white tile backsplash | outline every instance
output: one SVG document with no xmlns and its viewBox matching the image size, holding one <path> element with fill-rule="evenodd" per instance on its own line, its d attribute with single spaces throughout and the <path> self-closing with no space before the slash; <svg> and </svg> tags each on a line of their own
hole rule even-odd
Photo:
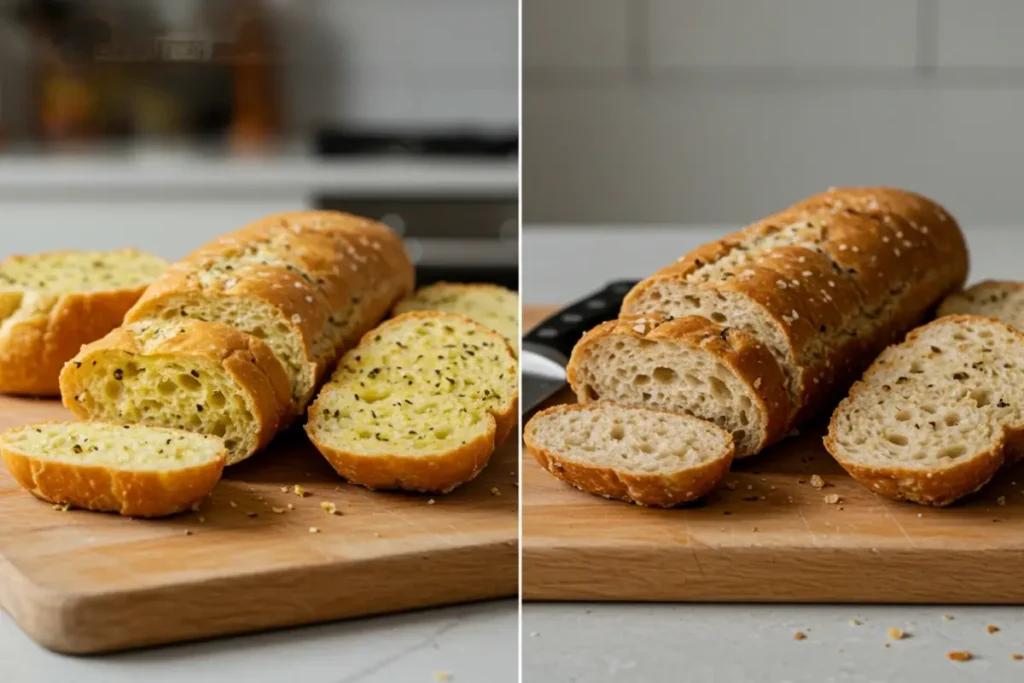
<svg viewBox="0 0 1024 683">
<path fill-rule="evenodd" d="M 1024 3 L 1019 0 L 936 0 L 938 12 L 937 65 L 943 67 L 1024 67 L 1024 42 L 1020 39 L 1024 28 Z"/>
<path fill-rule="evenodd" d="M 916 0 L 649 0 L 650 46 L 652 65 L 670 67 L 710 67 L 717 66 L 772 67 L 907 67 L 915 65 Z"/>
<path fill-rule="evenodd" d="M 525 67 L 586 68 L 625 68 L 627 61 L 627 5 L 636 0 L 522 0 L 523 29 L 523 58 Z"/>
</svg>

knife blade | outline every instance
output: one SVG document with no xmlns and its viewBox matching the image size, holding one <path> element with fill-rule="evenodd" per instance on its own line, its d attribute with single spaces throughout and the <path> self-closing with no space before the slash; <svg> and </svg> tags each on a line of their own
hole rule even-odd
<svg viewBox="0 0 1024 683">
<path fill-rule="evenodd" d="M 524 335 L 521 356 L 522 382 L 522 415 L 524 420 L 549 398 L 567 386 L 566 367 L 573 348 L 584 333 L 601 323 L 616 318 L 624 298 L 637 282 L 624 280 L 610 283 L 600 290 L 564 308 L 537 325 Z"/>
</svg>

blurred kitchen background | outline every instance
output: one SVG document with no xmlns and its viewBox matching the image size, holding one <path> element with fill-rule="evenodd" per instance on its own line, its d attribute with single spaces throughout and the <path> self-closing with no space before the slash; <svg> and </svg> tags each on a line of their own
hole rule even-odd
<svg viewBox="0 0 1024 683">
<path fill-rule="evenodd" d="M 0 0 L 0 250 L 3 254 L 52 248 L 102 248 L 132 244 L 175 259 L 216 235 L 272 212 L 311 207 L 336 208 L 381 219 L 402 234 L 420 269 L 420 279 L 488 280 L 516 286 L 518 259 L 518 3 L 514 0 Z"/>
<path fill-rule="evenodd" d="M 645 276 L 700 243 L 833 185 L 889 184 L 919 191 L 943 203 L 959 220 L 973 243 L 991 239 L 996 256 L 973 268 L 974 276 L 1020 277 L 1012 241 L 1024 220 L 1024 1 L 1003 0 L 523 0 L 523 142 L 524 294 L 527 301 L 557 303 L 582 294 L 609 278 Z M 581 258 L 566 259 L 574 249 Z"/>
</svg>

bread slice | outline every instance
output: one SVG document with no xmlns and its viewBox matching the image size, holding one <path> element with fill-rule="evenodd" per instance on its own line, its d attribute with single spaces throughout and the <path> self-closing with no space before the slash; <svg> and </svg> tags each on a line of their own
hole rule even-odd
<svg viewBox="0 0 1024 683">
<path fill-rule="evenodd" d="M 772 354 L 750 335 L 736 328 L 720 326 L 696 315 L 677 319 L 653 314 L 627 317 L 600 325 L 585 335 L 573 350 L 568 369 L 568 380 L 581 404 L 606 399 L 621 404 L 689 414 L 714 423 L 732 434 L 738 458 L 754 455 L 786 435 L 789 407 L 783 376 Z"/>
<path fill-rule="evenodd" d="M 428 492 L 448 492 L 477 476 L 489 460 L 496 446 L 504 441 L 517 423 L 518 391 L 517 360 L 503 336 L 460 315 L 435 312 L 411 312 L 392 319 L 366 335 L 358 346 L 348 352 L 310 409 L 306 431 L 318 449 L 342 477 L 371 489 L 399 489 Z"/>
<path fill-rule="evenodd" d="M 990 280 L 978 283 L 963 291 L 947 297 L 938 308 L 937 315 L 942 316 L 959 314 L 983 316 L 1000 320 L 1020 330 L 1024 330 L 1024 283 L 1011 281 L 994 281 Z"/>
<path fill-rule="evenodd" d="M 106 422 L 175 428 L 223 438 L 228 452 L 228 465 L 240 462 L 268 444 L 289 413 L 289 379 L 268 347 L 260 341 L 224 325 L 186 319 L 172 323 L 143 322 L 118 328 L 102 339 L 83 348 L 61 373 L 61 385 L 64 404 L 79 418 Z"/>
<path fill-rule="evenodd" d="M 0 454 L 13 477 L 33 495 L 45 501 L 98 511 L 117 512 L 125 516 L 160 517 L 188 510 L 211 492 L 220 478 L 228 456 L 222 440 L 181 431 L 91 422 L 33 424 L 0 434 Z"/>
<path fill-rule="evenodd" d="M 397 315 L 416 310 L 428 310 L 449 312 L 463 315 L 496 331 L 504 336 L 514 351 L 518 352 L 519 338 L 519 319 L 520 307 L 518 294 L 496 284 L 461 284 L 440 282 L 419 289 L 411 296 L 400 302 L 393 311 Z"/>
<path fill-rule="evenodd" d="M 168 263 L 157 257 L 131 248 L 110 252 L 86 251 L 62 251 L 10 257 L 0 262 L 0 392 L 42 396 L 59 395 L 59 373 L 64 364 L 75 355 L 83 344 L 95 341 L 119 325 L 128 309 L 138 300 L 145 288 L 165 270 Z"/>
<path fill-rule="evenodd" d="M 541 465 L 556 477 L 586 492 L 645 506 L 670 507 L 700 498 L 712 490 L 728 472 L 734 453 L 732 437 L 728 432 L 706 421 L 679 414 L 600 402 L 586 405 L 561 405 L 539 412 L 527 424 L 524 435 L 526 446 Z"/>
<path fill-rule="evenodd" d="M 222 323 L 263 340 L 280 360 L 290 378 L 293 415 L 301 415 L 340 352 L 357 341 L 361 335 L 378 323 L 393 305 L 412 290 L 414 273 L 400 239 L 381 223 L 336 212 L 299 212 L 272 216 L 214 240 L 174 266 L 152 286 L 126 316 L 126 321 L 191 319 Z"/>
<path fill-rule="evenodd" d="M 740 232 L 701 247 L 639 284 L 625 299 L 621 313 L 631 315 L 658 312 L 674 316 L 698 315 L 752 334 L 774 354 L 784 374 L 791 401 L 791 425 L 802 424 L 837 399 L 880 351 L 918 324 L 943 297 L 962 286 L 967 270 L 967 250 L 957 222 L 938 204 L 913 193 L 892 188 L 836 188 L 803 201 Z"/>
<path fill-rule="evenodd" d="M 853 477 L 882 496 L 942 507 L 981 488 L 1003 464 L 1018 460 L 1024 452 L 1024 335 L 1010 326 L 988 318 L 958 315 L 943 317 L 912 332 L 903 343 L 885 349 L 833 414 L 825 444 L 828 450 Z"/>
</svg>

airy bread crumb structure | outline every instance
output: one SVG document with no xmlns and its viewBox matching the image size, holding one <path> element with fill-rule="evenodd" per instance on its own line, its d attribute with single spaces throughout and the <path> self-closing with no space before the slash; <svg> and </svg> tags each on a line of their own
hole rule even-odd
<svg viewBox="0 0 1024 683">
<path fill-rule="evenodd" d="M 187 510 L 207 496 L 218 482 L 228 457 L 221 440 L 181 431 L 89 422 L 30 425 L 0 434 L 0 452 L 6 465 L 17 481 L 35 496 L 48 502 L 99 511 L 117 512 L 125 516 L 160 517 Z"/>
<path fill-rule="evenodd" d="M 715 487 L 728 472 L 734 453 L 733 440 L 729 433 L 708 422 L 686 415 L 601 402 L 592 404 L 557 406 L 538 413 L 528 422 L 524 435 L 526 446 L 541 465 L 556 477 L 582 490 L 593 494 L 648 506 L 670 507 L 702 497 Z"/>
<path fill-rule="evenodd" d="M 1024 450 L 1024 334 L 989 317 L 945 316 L 912 332 L 903 343 L 884 350 L 834 413 L 825 442 L 827 449 L 853 477 L 882 496 L 942 507 L 983 487 L 1001 466 L 1018 461 Z"/>
<path fill-rule="evenodd" d="M 518 349 L 520 304 L 518 294 L 496 284 L 460 284 L 440 282 L 419 289 L 411 296 L 400 302 L 393 311 L 397 315 L 415 310 L 440 311 L 463 315 L 500 333 L 506 338 L 515 353 Z"/>
<path fill-rule="evenodd" d="M 373 489 L 399 489 L 428 492 L 447 492 L 475 477 L 488 462 L 496 446 L 506 438 L 516 424 L 518 399 L 517 361 L 504 337 L 460 315 L 432 312 L 413 312 L 396 317 L 367 334 L 359 345 L 344 356 L 332 378 L 311 407 L 306 431 L 316 446 L 340 474 L 353 483 Z"/>
</svg>

